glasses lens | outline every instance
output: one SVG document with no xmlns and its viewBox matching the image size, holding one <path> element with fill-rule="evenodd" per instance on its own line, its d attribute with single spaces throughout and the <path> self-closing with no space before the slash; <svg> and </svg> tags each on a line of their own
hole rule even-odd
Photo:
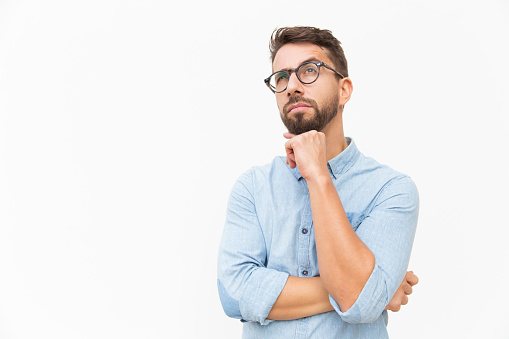
<svg viewBox="0 0 509 339">
<path fill-rule="evenodd" d="M 283 71 L 275 73 L 271 76 L 270 81 L 270 86 L 277 92 L 281 92 L 285 90 L 287 86 L 288 82 L 288 73 L 287 73 Z"/>
<path fill-rule="evenodd" d="M 313 63 L 306 63 L 302 65 L 301 65 L 298 70 L 298 76 L 302 82 L 308 84 L 314 82 L 317 78 L 319 74 L 319 71 L 317 65 Z"/>
</svg>

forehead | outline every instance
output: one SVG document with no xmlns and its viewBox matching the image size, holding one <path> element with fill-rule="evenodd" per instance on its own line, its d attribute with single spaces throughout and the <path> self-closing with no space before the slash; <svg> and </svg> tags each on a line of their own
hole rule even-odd
<svg viewBox="0 0 509 339">
<path fill-rule="evenodd" d="M 306 61 L 321 61 L 327 63 L 331 62 L 325 49 L 317 45 L 305 43 L 306 44 L 296 44 L 292 43 L 285 45 L 279 49 L 275 57 L 272 65 L 273 71 L 294 68 Z"/>
</svg>

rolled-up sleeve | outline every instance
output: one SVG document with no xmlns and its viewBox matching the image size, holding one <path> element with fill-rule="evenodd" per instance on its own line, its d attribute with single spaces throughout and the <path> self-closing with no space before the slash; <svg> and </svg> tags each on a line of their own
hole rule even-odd
<svg viewBox="0 0 509 339">
<path fill-rule="evenodd" d="M 289 274 L 265 267 L 267 256 L 266 246 L 263 234 L 256 213 L 254 198 L 252 194 L 253 183 L 251 173 L 247 170 L 237 181 L 232 188 L 227 207 L 226 220 L 220 245 L 218 259 L 218 277 L 217 281 L 219 294 L 224 311 L 228 316 L 246 321 L 254 321 L 264 325 L 268 324 L 273 321 L 266 318 L 285 285 Z"/>
<path fill-rule="evenodd" d="M 409 261 L 417 224 L 419 200 L 416 186 L 410 178 L 405 176 L 393 179 L 386 184 L 375 198 L 374 207 L 358 227 L 356 233 L 375 256 L 375 265 L 371 274 L 356 301 L 346 312 L 342 312 L 337 302 L 329 295 L 330 301 L 336 311 L 345 322 L 354 323 L 366 323 L 375 321 L 380 316 L 400 285 L 406 273 Z"/>
</svg>

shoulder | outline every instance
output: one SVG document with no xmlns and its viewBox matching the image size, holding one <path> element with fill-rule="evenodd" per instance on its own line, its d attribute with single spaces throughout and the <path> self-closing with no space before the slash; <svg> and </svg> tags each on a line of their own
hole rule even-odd
<svg viewBox="0 0 509 339">
<path fill-rule="evenodd" d="M 250 182 L 251 185 L 263 182 L 271 178 L 276 176 L 287 175 L 291 173 L 289 166 L 285 163 L 285 158 L 281 156 L 276 156 L 270 163 L 259 166 L 253 166 L 242 173 L 236 181 L 244 183 Z"/>
<path fill-rule="evenodd" d="M 388 166 L 380 163 L 374 159 L 361 154 L 360 158 L 352 168 L 352 176 L 356 178 L 365 185 L 370 185 L 378 191 L 377 200 L 382 199 L 388 196 L 394 197 L 400 195 L 405 197 L 405 199 L 413 204 L 418 204 L 418 200 L 419 200 L 417 187 L 411 177 Z"/>
<path fill-rule="evenodd" d="M 277 156 L 270 163 L 258 166 L 253 166 L 242 173 L 237 179 L 234 185 L 233 190 L 237 190 L 239 189 L 246 190 L 252 193 L 256 187 L 260 187 L 265 185 L 276 177 L 289 175 L 291 173 L 289 168 L 285 162 L 285 158 L 281 156 Z"/>
</svg>

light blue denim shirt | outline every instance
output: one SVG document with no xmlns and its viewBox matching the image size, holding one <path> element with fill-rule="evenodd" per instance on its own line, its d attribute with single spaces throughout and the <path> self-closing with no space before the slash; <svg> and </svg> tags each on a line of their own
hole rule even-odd
<svg viewBox="0 0 509 339">
<path fill-rule="evenodd" d="M 296 168 L 292 170 L 285 162 L 285 157 L 277 157 L 268 165 L 252 168 L 241 175 L 234 185 L 228 202 L 225 225 L 219 251 L 218 264 L 218 290 L 225 313 L 244 322 L 243 338 L 387 338 L 387 313 L 384 309 L 405 277 L 417 224 L 418 210 L 418 192 L 412 180 L 407 176 L 391 169 L 360 153 L 353 141 L 347 137 L 348 147 L 328 163 L 329 172 L 353 229 L 375 256 L 375 267 L 354 305 L 345 312 L 341 311 L 336 301 L 329 295 L 334 311 L 290 321 L 274 321 L 266 318 L 284 287 L 289 275 L 300 277 L 318 276 L 319 272 L 311 207 L 307 183 Z"/>
</svg>

